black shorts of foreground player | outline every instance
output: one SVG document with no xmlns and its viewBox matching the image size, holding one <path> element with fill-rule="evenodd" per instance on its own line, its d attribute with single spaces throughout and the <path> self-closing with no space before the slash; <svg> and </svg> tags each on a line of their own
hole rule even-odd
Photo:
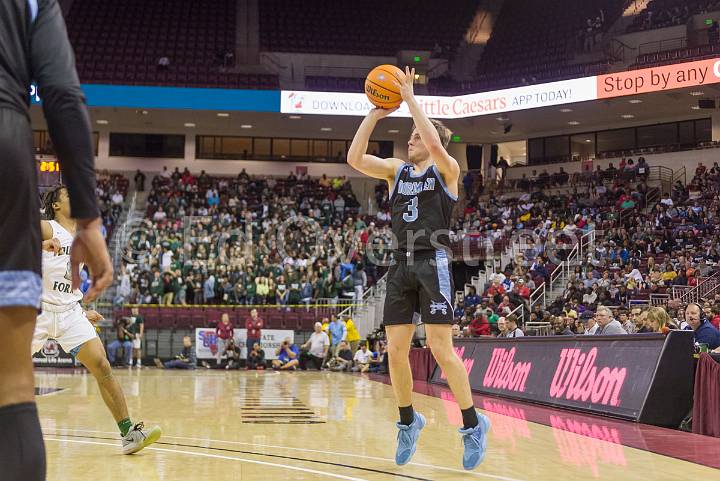
<svg viewBox="0 0 720 481">
<path fill-rule="evenodd" d="M 409 363 L 409 350 L 415 329 L 413 319 L 418 311 L 425 323 L 427 341 L 437 362 L 447 376 L 449 385 L 462 411 L 464 427 L 460 430 L 464 446 L 463 465 L 466 469 L 475 469 L 485 457 L 489 420 L 474 409 L 467 372 L 453 348 L 451 326 L 453 308 L 448 234 L 452 209 L 457 200 L 460 169 L 458 163 L 446 150 L 452 132 L 441 123 L 428 118 L 417 103 L 413 91 L 414 70 L 406 69 L 396 84 L 415 122 L 408 144 L 408 162 L 395 158 L 383 159 L 366 154 L 369 139 L 378 121 L 391 114 L 393 110 L 373 109 L 360 125 L 348 153 L 348 164 L 366 175 L 387 181 L 390 194 L 392 232 L 397 241 L 395 257 L 397 263 L 390 268 L 383 321 L 386 326 L 390 375 L 400 414 L 396 464 L 403 465 L 410 461 L 415 451 L 420 433 L 426 423 L 424 417 L 412 409 L 412 376 Z"/>
</svg>

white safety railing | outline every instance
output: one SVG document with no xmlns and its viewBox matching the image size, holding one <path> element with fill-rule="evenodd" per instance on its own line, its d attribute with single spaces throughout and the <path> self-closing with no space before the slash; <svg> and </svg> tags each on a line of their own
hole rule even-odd
<svg viewBox="0 0 720 481">
<path fill-rule="evenodd" d="M 596 234 L 596 230 L 592 230 L 582 236 L 581 236 L 579 244 L 579 257 L 582 261 L 586 258 L 588 254 L 594 254 Z"/>
<path fill-rule="evenodd" d="M 387 280 L 387 274 L 385 274 L 375 285 L 366 290 L 363 294 L 362 300 L 344 309 L 337 314 L 339 318 L 352 318 L 355 325 L 360 335 L 363 339 L 374 330 L 379 327 L 383 320 L 383 311 Z"/>
<path fill-rule="evenodd" d="M 704 298 L 715 294 L 720 288 L 720 271 L 716 271 L 711 277 L 702 278 L 697 286 L 684 290 L 684 292 L 680 289 L 673 288 L 671 294 L 673 295 L 673 299 L 679 299 L 682 303 L 699 302 Z M 677 297 L 675 295 L 677 294 L 681 294 Z"/>
<path fill-rule="evenodd" d="M 549 294 L 559 289 L 558 284 L 568 281 L 572 273 L 572 269 L 578 262 L 582 262 L 583 258 L 581 252 L 586 254 L 594 249 L 595 241 L 595 231 L 592 230 L 582 236 L 575 244 L 565 260 L 560 263 L 550 274 L 549 282 L 544 282 L 538 286 L 531 294 L 530 299 L 530 310 L 531 312 L 538 303 L 544 308 L 547 306 Z"/>
</svg>

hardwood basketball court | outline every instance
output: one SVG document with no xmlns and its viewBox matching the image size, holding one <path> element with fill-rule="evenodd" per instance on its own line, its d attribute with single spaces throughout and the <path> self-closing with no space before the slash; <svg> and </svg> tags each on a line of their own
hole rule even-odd
<svg viewBox="0 0 720 481">
<path fill-rule="evenodd" d="M 553 410 L 476 395 L 477 405 L 485 408 L 493 423 L 486 460 L 475 472 L 463 471 L 461 464 L 462 444 L 457 429 L 462 417 L 448 391 L 418 382 L 416 389 L 432 395 L 415 393 L 414 406 L 429 420 L 412 463 L 400 468 L 393 463 L 397 414 L 391 387 L 377 378 L 328 372 L 164 371 L 153 369 L 114 371 L 124 388 L 133 422 L 144 421 L 146 425 L 160 424 L 164 433 L 159 443 L 133 456 L 122 456 L 117 428 L 101 399 L 94 379 L 82 370 L 36 370 L 39 409 L 48 455 L 48 480 L 158 480 L 258 481 L 283 479 L 302 480 L 458 480 L 555 481 L 560 479 L 641 480 L 715 479 L 720 472 L 720 440 L 662 429 Z"/>
</svg>

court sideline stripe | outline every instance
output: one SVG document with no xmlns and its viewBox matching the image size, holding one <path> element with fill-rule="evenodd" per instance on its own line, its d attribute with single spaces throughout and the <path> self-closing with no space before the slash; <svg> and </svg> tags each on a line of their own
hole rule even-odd
<svg viewBox="0 0 720 481">
<path fill-rule="evenodd" d="M 158 444 L 168 446 L 176 446 L 186 448 L 206 449 L 209 450 L 265 457 L 312 463 L 364 471 L 420 481 L 432 481 L 431 479 L 376 469 L 325 461 L 274 454 L 260 453 L 251 451 L 237 450 L 226 448 L 213 447 L 176 443 L 170 443 L 159 441 L 153 444 Z M 59 436 L 68 437 L 76 437 L 94 439 L 115 440 L 115 438 L 92 436 L 64 435 Z M 148 449 L 162 449 L 160 448 L 145 448 Z M 166 450 L 170 452 L 176 450 Z M 286 465 L 276 465 L 280 467 Z"/>
<path fill-rule="evenodd" d="M 277 445 L 273 445 L 256 443 L 249 443 L 238 441 L 180 436 L 174 436 L 163 434 L 163 438 L 184 439 L 195 441 L 202 441 L 262 447 L 314 453 L 330 455 L 335 455 L 361 458 L 379 461 L 395 463 L 393 459 L 363 455 L 353 453 L 318 450 Z M 462 470 L 441 466 L 412 462 L 407 465 L 434 469 L 481 477 L 496 479 L 504 481 L 524 481 L 516 478 L 471 471 Z M 104 434 L 117 434 L 114 432 L 91 430 L 60 428 L 52 428 L 61 431 L 82 432 Z"/>
<path fill-rule="evenodd" d="M 260 461 L 221 455 L 188 451 L 149 447 L 144 450 L 149 450 L 179 454 L 183 454 L 203 457 L 221 459 L 244 462 L 255 464 L 299 471 L 351 481 L 369 481 L 366 479 L 353 477 L 305 468 L 279 464 Z M 105 443 L 93 441 L 89 441 L 70 439 L 64 439 L 44 437 L 45 441 L 70 442 L 82 444 L 88 444 L 110 446 L 117 448 L 119 446 L 114 443 Z"/>
</svg>

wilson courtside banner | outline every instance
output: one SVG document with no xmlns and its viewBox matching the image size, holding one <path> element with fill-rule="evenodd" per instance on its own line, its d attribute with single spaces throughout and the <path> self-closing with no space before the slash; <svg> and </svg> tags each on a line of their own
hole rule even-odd
<svg viewBox="0 0 720 481">
<path fill-rule="evenodd" d="M 656 410 L 655 402 L 667 406 L 668 396 L 674 396 L 675 401 L 683 405 L 689 404 L 692 394 L 692 361 L 693 345 L 691 332 L 673 332 L 669 336 L 649 334 L 618 336 L 556 336 L 498 339 L 456 340 L 456 350 L 466 366 L 473 390 L 485 393 L 589 412 L 639 420 Z M 432 383 L 447 384 L 445 375 L 438 366 L 430 379 Z M 684 381 L 677 373 L 686 376 Z"/>
</svg>

